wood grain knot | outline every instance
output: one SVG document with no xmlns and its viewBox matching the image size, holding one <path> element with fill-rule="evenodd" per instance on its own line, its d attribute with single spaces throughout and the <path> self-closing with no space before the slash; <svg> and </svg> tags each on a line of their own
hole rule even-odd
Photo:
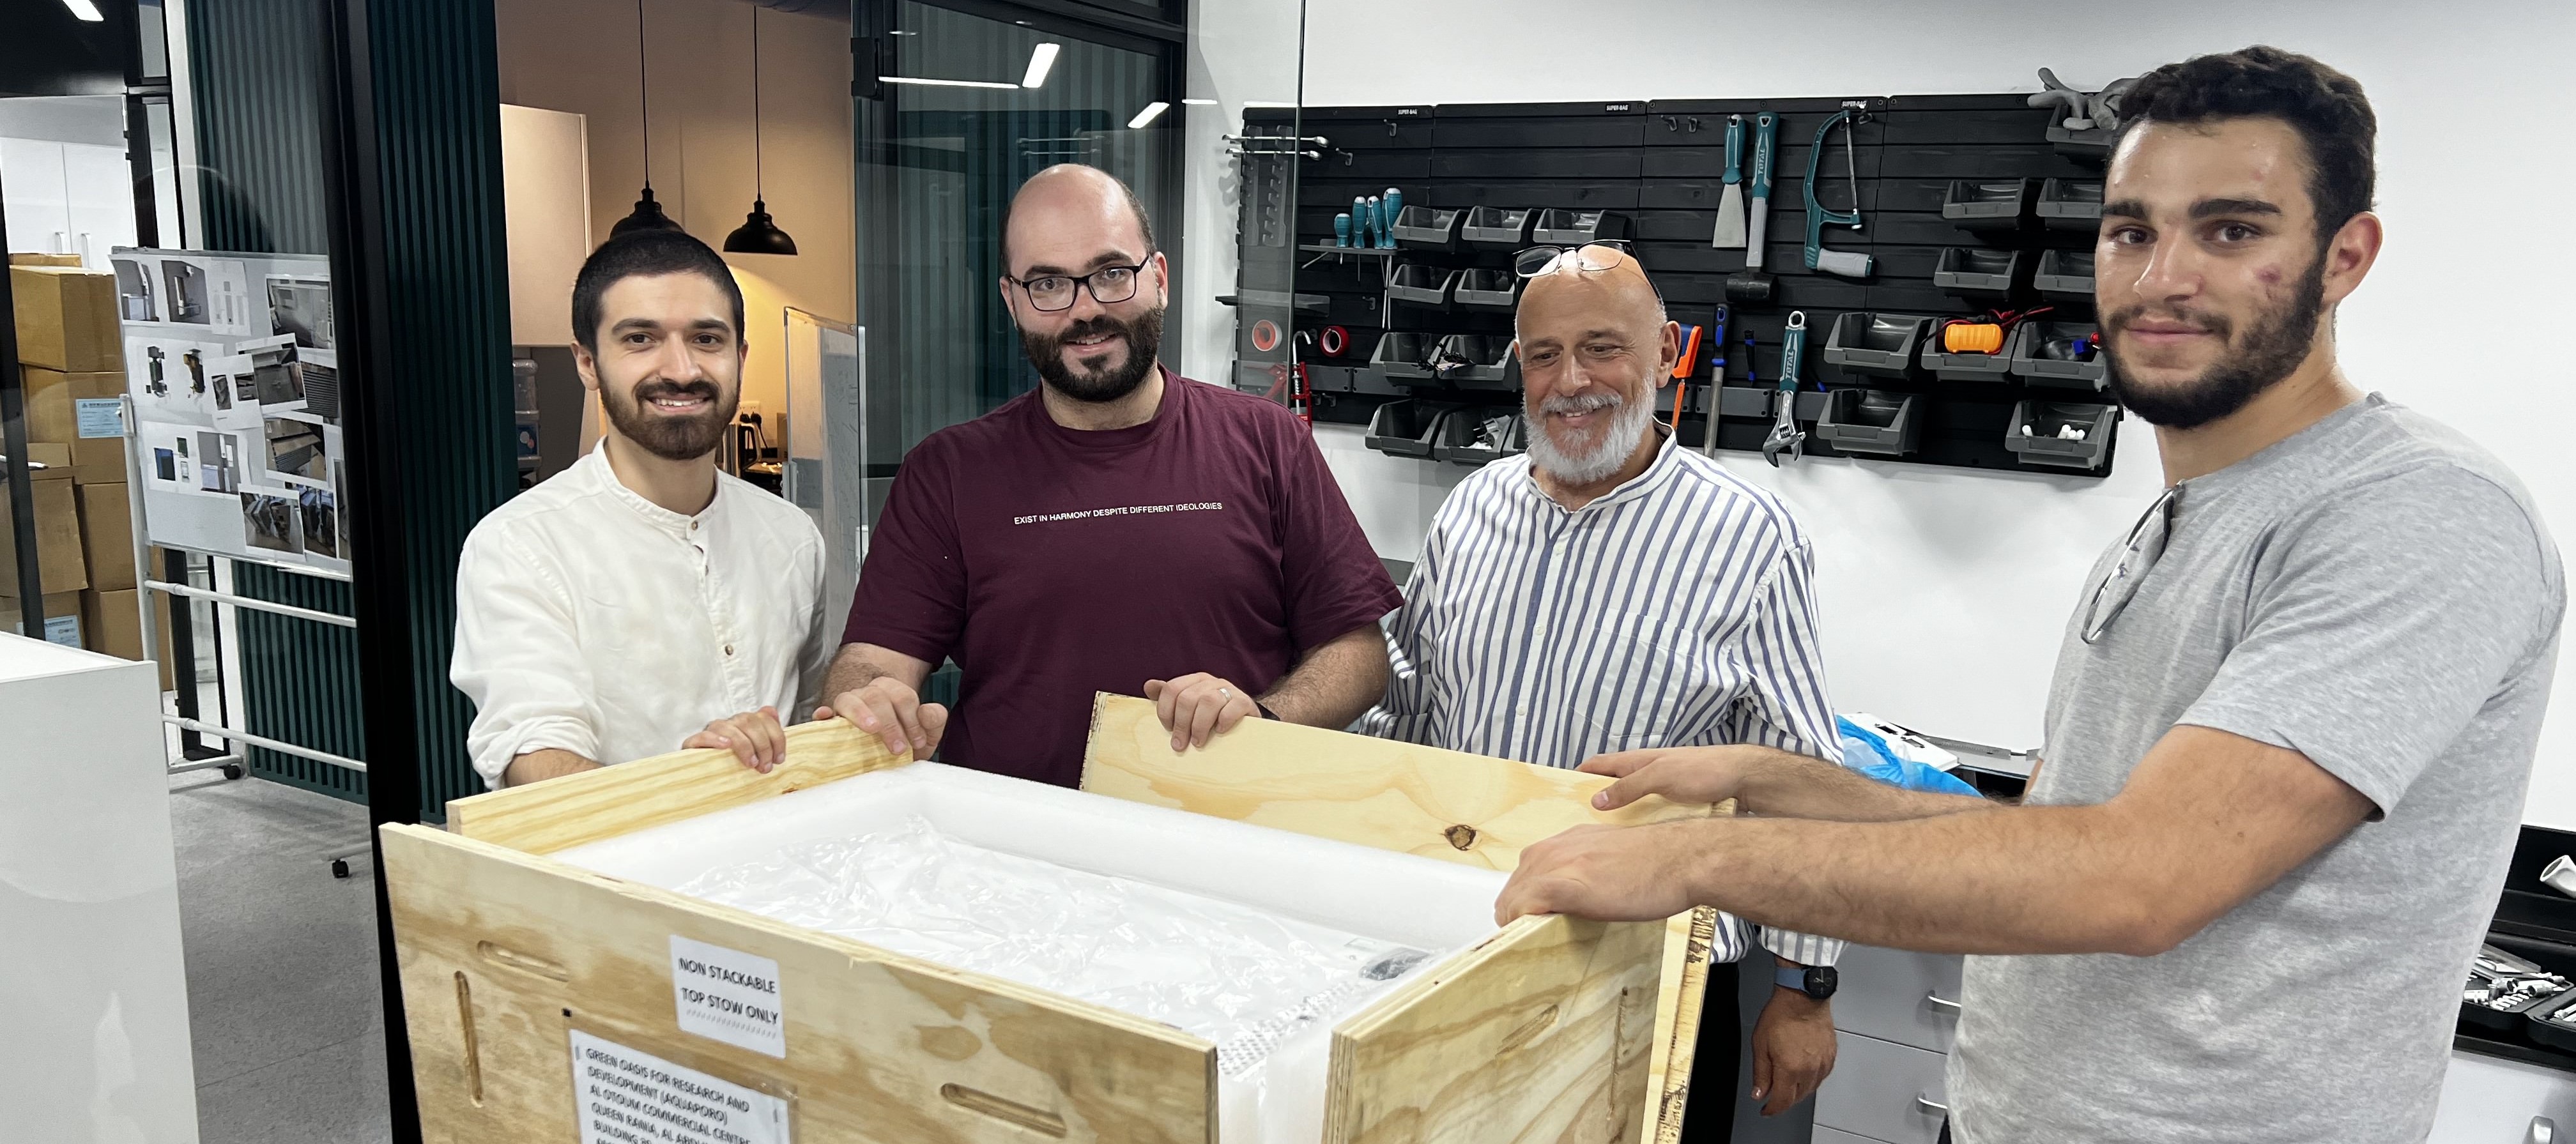
<svg viewBox="0 0 2576 1144">
<path fill-rule="evenodd" d="M 1468 851 L 1474 844 L 1478 835 L 1477 829 L 1465 824 L 1458 824 L 1445 829 L 1444 835 L 1451 845 L 1459 851 Z"/>
<path fill-rule="evenodd" d="M 1067 1135 L 1067 1126 L 1062 1118 L 1050 1112 L 978 1090 L 951 1083 L 941 1085 L 940 1095 L 950 1103 L 965 1109 L 1026 1128 L 1052 1137 L 1061 1138 Z"/>
<path fill-rule="evenodd" d="M 567 968 L 556 962 L 498 945 L 489 941 L 478 942 L 477 949 L 480 956 L 489 963 L 562 982 L 568 982 L 570 974 Z"/>
<path fill-rule="evenodd" d="M 1552 1003 L 1506 1035 L 1497 1050 L 1497 1054 L 1509 1052 L 1529 1042 L 1554 1024 L 1559 1014 L 1559 1007 Z"/>
</svg>

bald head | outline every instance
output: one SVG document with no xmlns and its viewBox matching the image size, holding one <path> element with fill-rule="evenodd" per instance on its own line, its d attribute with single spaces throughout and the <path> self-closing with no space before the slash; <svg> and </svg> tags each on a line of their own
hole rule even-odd
<svg viewBox="0 0 2576 1144">
<path fill-rule="evenodd" d="M 1027 180 L 1014 195 L 1005 214 L 1003 237 L 1005 272 L 1024 278 L 1032 267 L 1021 265 L 1014 252 L 1039 250 L 1046 235 L 1104 251 L 1123 252 L 1126 265 L 1139 262 L 1156 249 L 1150 218 L 1132 190 L 1122 181 L 1102 169 L 1069 162 L 1048 167 Z M 1087 266 L 1045 265 L 1045 271 L 1080 274 L 1092 268 Z"/>
<path fill-rule="evenodd" d="M 1526 337 L 1533 320 L 1550 326 L 1571 313 L 1588 322 L 1615 322 L 1650 331 L 1668 320 L 1659 296 L 1639 264 L 1633 257 L 1624 257 L 1606 270 L 1579 270 L 1561 259 L 1552 269 L 1527 281 L 1515 315 L 1516 331 Z"/>
</svg>

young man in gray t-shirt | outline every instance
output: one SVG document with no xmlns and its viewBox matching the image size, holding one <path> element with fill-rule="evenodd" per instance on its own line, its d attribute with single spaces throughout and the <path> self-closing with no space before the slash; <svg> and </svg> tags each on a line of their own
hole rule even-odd
<svg viewBox="0 0 2576 1144">
<path fill-rule="evenodd" d="M 2098 562 L 2074 603 L 2047 709 L 2044 756 L 2021 807 L 1874 786 L 1841 769 L 1753 747 L 1603 755 L 1585 769 L 1622 776 L 1602 806 L 1654 793 L 1695 801 L 1734 797 L 1759 817 L 1575 832 L 1527 849 L 1497 912 L 1658 919 L 1704 903 L 1762 923 L 1893 947 L 1971 953 L 1950 1080 L 1953 1135 L 1965 1144 L 2074 1141 L 2421 1141 L 2436 1108 L 2459 987 L 2506 873 L 2553 671 L 2565 594 L 2558 556 L 2521 484 L 2490 456 L 2443 426 L 2353 388 L 2337 367 L 2331 314 L 2373 265 L 2382 230 L 2369 208 L 2374 120 L 2357 83 L 2308 58 L 2259 47 L 2159 68 L 2129 92 L 2107 183 L 2095 278 L 2116 396 L 2156 429 L 2168 490 Z"/>
</svg>

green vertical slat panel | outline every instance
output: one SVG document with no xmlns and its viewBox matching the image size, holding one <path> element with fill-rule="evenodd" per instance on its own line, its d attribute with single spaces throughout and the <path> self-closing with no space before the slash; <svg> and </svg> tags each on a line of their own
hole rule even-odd
<svg viewBox="0 0 2576 1144">
<path fill-rule="evenodd" d="M 349 367 L 348 385 L 369 385 L 374 413 L 399 427 L 404 450 L 393 482 L 407 569 L 355 571 L 409 576 L 413 658 L 405 678 L 369 682 L 413 689 L 423 818 L 441 820 L 445 801 L 481 789 L 463 750 L 472 708 L 446 681 L 454 621 L 452 583 L 464 535 L 516 487 L 509 363 L 494 13 L 489 0 L 375 0 L 369 11 L 391 321 L 436 337 L 404 337 L 395 376 L 374 380 Z M 196 0 L 189 23 L 209 248 L 321 254 L 328 247 L 322 171 L 322 53 L 326 34 L 321 0 Z M 356 632 L 244 611 L 239 626 L 248 731 L 335 753 L 364 757 Z M 349 586 L 242 564 L 235 587 L 245 595 L 345 614 L 352 612 Z M 361 775 L 278 753 L 254 749 L 249 765 L 265 777 L 364 801 Z"/>
<path fill-rule="evenodd" d="M 190 7 L 189 32 L 206 248 L 261 253 L 326 254 L 329 246 L 322 163 L 324 10 L 319 0 L 202 0 Z M 245 731 L 353 758 L 364 758 L 355 632 L 242 609 L 237 612 Z M 235 589 L 242 595 L 342 614 L 351 612 L 349 586 L 245 563 L 236 566 Z M 247 767 L 264 778 L 363 802 L 367 796 L 364 775 L 264 748 L 251 748 Z"/>
<path fill-rule="evenodd" d="M 482 790 L 464 747 L 473 708 L 447 681 L 455 621 L 454 582 L 459 554 L 471 527 L 517 489 L 515 421 L 510 356 L 495 14 L 491 0 L 373 0 L 370 15 L 388 293 L 383 336 L 399 339 L 396 372 L 371 392 L 374 414 L 399 430 L 401 451 L 391 483 L 408 569 L 412 658 L 404 685 L 412 688 L 423 819 L 440 822 L 446 800 Z M 435 337 L 403 336 L 405 331 L 435 330 Z"/>
</svg>

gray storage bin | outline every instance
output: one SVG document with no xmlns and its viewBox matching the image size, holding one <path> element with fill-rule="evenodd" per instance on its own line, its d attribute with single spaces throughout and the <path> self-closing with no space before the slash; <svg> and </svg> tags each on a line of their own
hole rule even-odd
<svg viewBox="0 0 2576 1144">
<path fill-rule="evenodd" d="M 1629 220 L 1627 216 L 1605 211 L 1577 211 L 1549 209 L 1540 212 L 1534 224 L 1531 241 L 1534 245 L 1575 246 L 1601 239 L 1624 239 L 1628 237 Z"/>
<path fill-rule="evenodd" d="M 1531 244 L 1529 237 L 1538 211 L 1530 208 L 1512 209 L 1478 206 L 1467 211 L 1461 227 L 1461 237 L 1467 244 L 1517 250 Z"/>
<path fill-rule="evenodd" d="M 1970 247 L 1946 247 L 1939 256 L 1933 277 L 1935 287 L 1953 294 L 1999 295 L 2008 293 L 2025 272 L 2024 252 Z"/>
<path fill-rule="evenodd" d="M 2034 385 L 2052 385 L 2098 391 L 2105 386 L 2106 364 L 2097 346 L 2088 361 L 2074 358 L 2071 344 L 2077 339 L 2098 336 L 2098 326 L 2088 323 L 2025 321 L 2015 328 L 2007 346 L 2014 373 Z"/>
<path fill-rule="evenodd" d="M 1397 246 L 1438 250 L 1451 250 L 1457 247 L 1459 225 L 1465 212 L 1461 210 L 1445 210 L 1416 205 L 1406 205 L 1400 210 L 1389 231 Z"/>
<path fill-rule="evenodd" d="M 1429 337 L 1420 333 L 1388 332 L 1382 335 L 1370 359 L 1370 367 L 1381 376 L 1390 379 L 1428 379 L 1432 374 L 1425 362 L 1429 359 Z"/>
<path fill-rule="evenodd" d="M 1410 302 L 1430 306 L 1446 306 L 1458 273 L 1443 268 L 1417 263 L 1403 263 L 1395 265 L 1387 280 L 1385 294 L 1389 300 Z"/>
<path fill-rule="evenodd" d="M 2095 254 L 2089 251 L 2052 250 L 2041 253 L 2033 280 L 2035 288 L 2044 295 L 2090 303 L 2094 295 Z"/>
<path fill-rule="evenodd" d="M 1431 455 L 1437 460 L 1471 466 L 1479 466 L 1501 458 L 1518 455 L 1526 451 L 1526 427 L 1519 410 L 1506 407 L 1461 406 L 1441 422 L 1434 437 Z"/>
<path fill-rule="evenodd" d="M 1899 378 L 1913 374 L 1916 352 L 1934 320 L 1927 316 L 1856 311 L 1838 315 L 1832 327 L 1822 356 L 1825 362 L 1848 370 Z"/>
<path fill-rule="evenodd" d="M 1372 415 L 1363 441 L 1367 448 L 1396 455 L 1426 457 L 1431 455 L 1434 435 L 1440 430 L 1442 420 L 1458 407 L 1450 404 L 1414 399 L 1403 399 L 1382 404 Z"/>
<path fill-rule="evenodd" d="M 1511 339 L 1499 336 L 1467 334 L 1451 334 L 1438 340 L 1428 358 L 1431 374 L 1439 380 L 1453 384 L 1500 383 L 1511 374 Z"/>
<path fill-rule="evenodd" d="M 1937 320 L 1925 335 L 1919 359 L 1921 365 L 1942 380 L 1961 381 L 2007 382 L 2013 372 L 2010 357 L 2011 335 L 2007 333 L 2005 345 L 1996 353 L 1954 353 L 1946 351 L 1940 332 L 1941 324 Z"/>
<path fill-rule="evenodd" d="M 2096 179 L 2051 178 L 2044 180 L 2035 210 L 2043 224 L 2052 229 L 2097 232 L 2104 199 L 2104 181 Z"/>
<path fill-rule="evenodd" d="M 1815 436 L 1842 451 L 1895 456 L 1913 453 L 1920 432 L 1919 396 L 1873 390 L 1842 389 L 1827 393 L 1824 407 L 1816 422 Z"/>
<path fill-rule="evenodd" d="M 2039 400 L 2025 400 L 2015 404 L 2003 443 L 2025 464 L 2086 470 L 2099 469 L 2109 458 L 2119 411 L 2117 405 Z M 2060 438 L 2059 428 L 2072 425 L 2083 433 L 2081 439 Z"/>
<path fill-rule="evenodd" d="M 1461 272 L 1452 290 L 1454 301 L 1461 306 L 1509 309 L 1515 308 L 1523 280 L 1510 270 L 1472 269 Z"/>
<path fill-rule="evenodd" d="M 1962 228 L 1977 231 L 2007 231 L 2017 229 L 2030 199 L 2031 179 L 1953 179 L 1946 189 L 1941 210 L 1944 219 Z"/>
</svg>

